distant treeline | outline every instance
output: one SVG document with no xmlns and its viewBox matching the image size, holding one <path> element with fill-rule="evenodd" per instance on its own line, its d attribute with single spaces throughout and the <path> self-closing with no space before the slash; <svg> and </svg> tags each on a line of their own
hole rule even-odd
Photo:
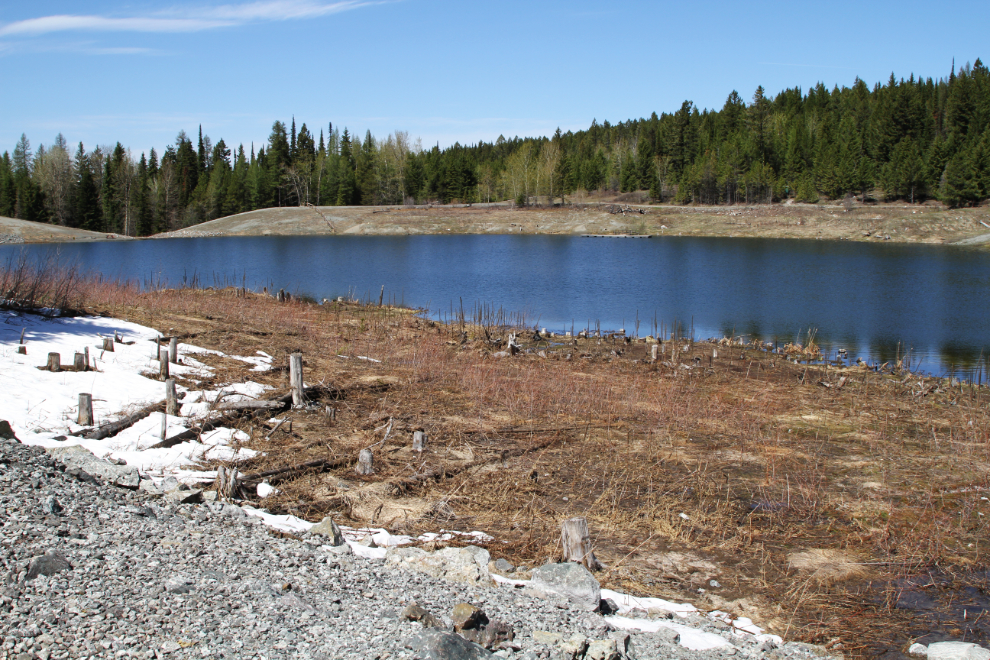
<svg viewBox="0 0 990 660">
<path fill-rule="evenodd" d="M 62 136 L 33 154 L 26 135 L 0 161 L 0 215 L 102 231 L 144 235 L 258 208 L 304 205 L 361 205 L 512 200 L 521 205 L 565 199 L 576 191 L 646 192 L 654 201 L 710 204 L 769 203 L 787 198 L 807 202 L 855 195 L 865 199 L 919 201 L 936 198 L 951 206 L 974 205 L 990 197 L 990 73 L 979 59 L 942 79 L 895 79 L 871 87 L 857 78 L 851 87 L 788 89 L 773 97 L 759 87 L 748 104 L 733 90 L 721 110 L 700 110 L 687 100 L 677 112 L 614 124 L 593 122 L 587 130 L 537 138 L 515 138 L 426 150 L 400 131 L 378 140 L 368 132 L 363 140 L 330 124 L 318 136 L 304 124 L 275 122 L 266 146 L 232 149 L 222 138 L 215 143 L 200 130 L 195 142 L 183 130 L 160 156 L 154 149 L 137 157 L 121 145 L 71 149 Z"/>
</svg>

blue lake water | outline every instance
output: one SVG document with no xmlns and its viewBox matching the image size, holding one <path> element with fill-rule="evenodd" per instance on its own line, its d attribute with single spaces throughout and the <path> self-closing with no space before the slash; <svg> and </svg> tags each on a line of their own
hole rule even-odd
<svg viewBox="0 0 990 660">
<path fill-rule="evenodd" d="M 569 236 L 458 236 L 413 236 L 233 237 L 60 244 L 61 260 L 113 277 L 178 284 L 197 276 L 201 284 L 246 282 L 248 288 L 280 288 L 319 299 L 347 295 L 376 301 L 383 284 L 386 299 L 428 309 L 434 315 L 447 316 L 463 307 L 468 317 L 477 303 L 525 315 L 528 324 L 558 330 L 622 327 L 641 336 L 653 333 L 654 318 L 668 328 L 675 321 L 697 338 L 741 334 L 779 341 L 805 340 L 808 328 L 816 330 L 818 343 L 829 349 L 847 348 L 851 354 L 882 362 L 911 351 L 912 365 L 930 373 L 955 373 L 984 379 L 990 348 L 990 252 L 958 247 L 769 239 L 662 237 L 647 239 L 589 238 Z M 39 255 L 54 249 L 50 245 L 0 246 L 0 259 L 24 250 Z"/>
</svg>

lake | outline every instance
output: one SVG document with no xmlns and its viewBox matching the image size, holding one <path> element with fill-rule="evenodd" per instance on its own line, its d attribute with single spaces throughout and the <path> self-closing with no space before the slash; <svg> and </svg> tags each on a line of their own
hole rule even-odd
<svg viewBox="0 0 990 660">
<path fill-rule="evenodd" d="M 810 328 L 824 349 L 846 348 L 850 355 L 882 362 L 910 352 L 912 369 L 984 379 L 990 348 L 990 253 L 962 247 L 774 239 L 667 237 L 636 239 L 533 235 L 434 235 L 426 236 L 328 236 L 203 238 L 59 244 L 62 260 L 112 277 L 178 284 L 196 277 L 202 285 L 234 283 L 258 290 L 265 286 L 321 299 L 345 295 L 376 301 L 384 284 L 386 299 L 425 309 L 441 319 L 482 304 L 521 315 L 529 325 L 560 331 L 600 326 L 602 330 L 624 328 L 628 333 L 653 334 L 655 321 L 669 329 L 675 322 L 697 338 L 746 335 L 776 341 L 805 341 Z M 0 246 L 0 259 L 22 251 L 40 255 L 54 249 L 52 245 Z"/>
</svg>

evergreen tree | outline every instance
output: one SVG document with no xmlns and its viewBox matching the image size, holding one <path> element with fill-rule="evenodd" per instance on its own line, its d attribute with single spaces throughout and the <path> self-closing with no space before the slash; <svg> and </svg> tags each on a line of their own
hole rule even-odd
<svg viewBox="0 0 990 660">
<path fill-rule="evenodd" d="M 351 148 L 351 144 L 348 131 L 345 127 L 340 146 L 341 151 L 338 168 L 337 196 L 335 204 L 339 206 L 349 206 L 355 203 L 356 184 L 355 179 L 355 163 Z"/>
</svg>

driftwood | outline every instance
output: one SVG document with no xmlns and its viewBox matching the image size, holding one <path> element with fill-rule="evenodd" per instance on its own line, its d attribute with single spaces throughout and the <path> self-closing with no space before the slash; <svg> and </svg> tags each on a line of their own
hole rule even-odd
<svg viewBox="0 0 990 660">
<path fill-rule="evenodd" d="M 147 417 L 154 412 L 160 412 L 164 410 L 166 401 L 162 401 L 142 409 L 115 422 L 103 425 L 98 428 L 87 433 L 83 436 L 87 439 L 100 440 L 114 435 Z"/>
<path fill-rule="evenodd" d="M 588 570 L 593 571 L 601 570 L 603 566 L 595 556 L 593 551 L 586 518 L 576 517 L 563 521 L 561 529 L 562 560 L 566 562 L 574 562 L 583 564 Z"/>
</svg>

